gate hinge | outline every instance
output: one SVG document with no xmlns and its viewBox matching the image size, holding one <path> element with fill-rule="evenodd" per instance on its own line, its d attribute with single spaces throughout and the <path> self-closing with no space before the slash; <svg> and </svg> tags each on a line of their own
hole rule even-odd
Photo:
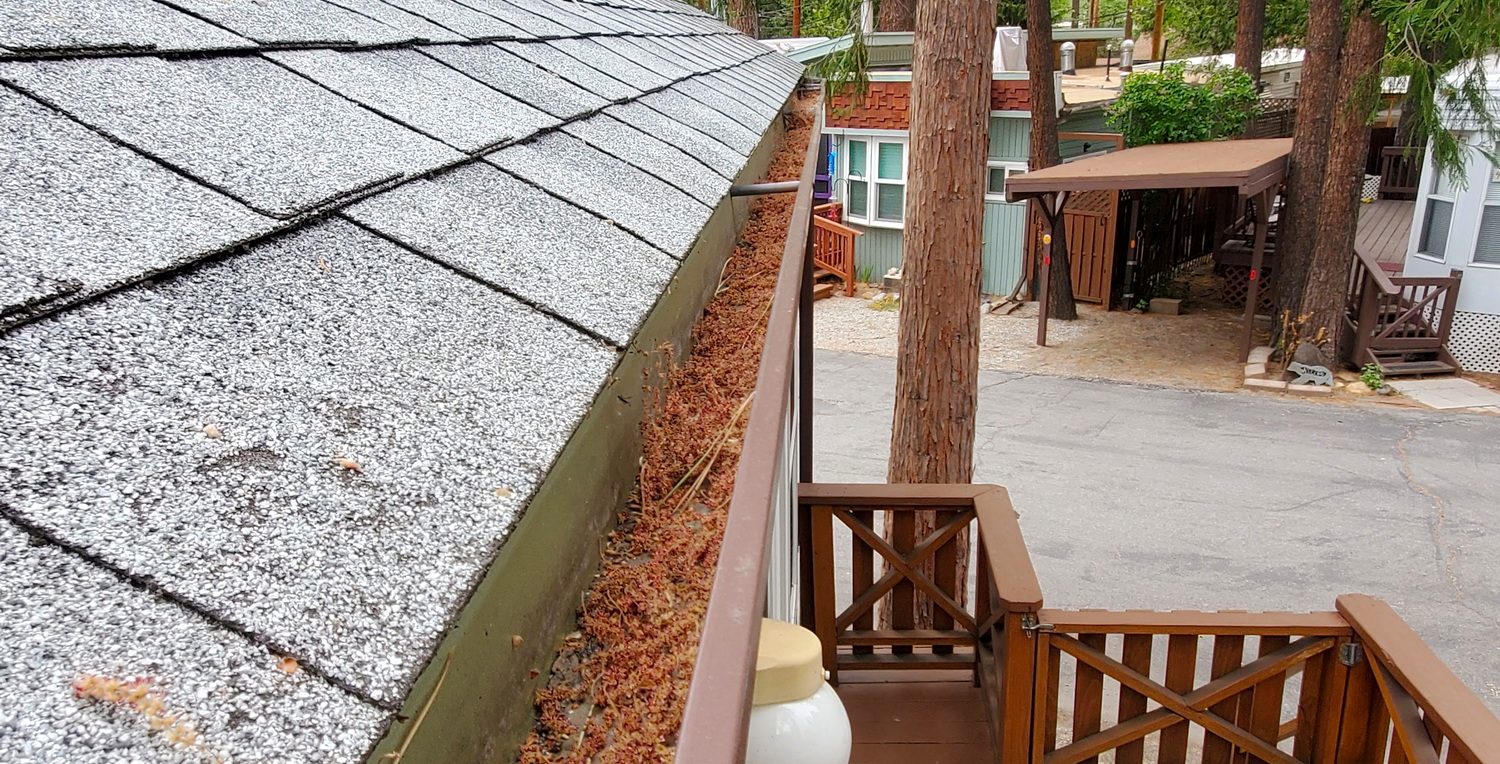
<svg viewBox="0 0 1500 764">
<path fill-rule="evenodd" d="M 1339 654 L 1339 659 L 1341 663 L 1347 666 L 1353 666 L 1359 663 L 1363 658 L 1364 650 L 1360 644 L 1353 642 L 1345 642 L 1340 645 Z"/>
<path fill-rule="evenodd" d="M 1025 632 L 1028 637 L 1032 637 L 1038 631 L 1052 631 L 1053 624 L 1039 622 L 1035 614 L 1031 613 L 1023 613 L 1021 616 L 1021 629 Z"/>
</svg>

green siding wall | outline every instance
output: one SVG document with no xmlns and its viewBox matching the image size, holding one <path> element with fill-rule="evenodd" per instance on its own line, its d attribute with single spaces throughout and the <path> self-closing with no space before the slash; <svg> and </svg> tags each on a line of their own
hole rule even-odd
<svg viewBox="0 0 1500 764">
<path fill-rule="evenodd" d="M 992 116 L 990 120 L 989 141 L 989 156 L 991 160 L 1025 161 L 1029 156 L 1029 130 L 1031 120 L 1027 117 L 1000 117 Z"/>
<path fill-rule="evenodd" d="M 1009 295 L 1022 273 L 1026 204 L 985 203 L 984 222 L 984 269 L 982 277 L 982 290 L 985 294 Z"/>
<path fill-rule="evenodd" d="M 864 227 L 856 225 L 852 227 L 865 233 L 856 240 L 856 276 L 865 276 L 875 283 L 879 283 L 882 277 L 889 269 L 901 267 L 901 253 L 902 231 L 897 229 Z"/>
<path fill-rule="evenodd" d="M 985 294 L 1009 294 L 1021 273 L 1024 238 L 1025 204 L 985 203 L 982 290 Z M 865 234 L 856 241 L 856 272 L 877 283 L 889 269 L 901 267 L 902 230 L 857 226 Z"/>
</svg>

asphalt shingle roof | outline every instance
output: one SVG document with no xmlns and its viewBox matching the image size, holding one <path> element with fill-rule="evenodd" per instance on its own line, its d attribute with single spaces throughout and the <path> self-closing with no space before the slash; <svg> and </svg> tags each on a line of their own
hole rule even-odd
<svg viewBox="0 0 1500 764">
<path fill-rule="evenodd" d="M 21 763 L 202 761 L 71 695 L 69 683 L 81 673 L 153 678 L 213 752 L 255 762 L 362 762 L 640 326 L 797 82 L 777 55 L 685 4 L 653 0 L 38 0 L 0 4 L 0 407 L 0 674 L 9 695 L 0 722 L 0 761 Z M 290 676 L 276 667 L 284 654 L 303 668 Z"/>
</svg>

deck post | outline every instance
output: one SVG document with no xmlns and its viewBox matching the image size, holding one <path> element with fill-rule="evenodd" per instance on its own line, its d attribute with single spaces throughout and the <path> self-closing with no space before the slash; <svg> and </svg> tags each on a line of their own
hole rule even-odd
<svg viewBox="0 0 1500 764">
<path fill-rule="evenodd" d="M 1044 193 L 1039 200 L 1043 227 L 1041 269 L 1038 301 L 1039 307 L 1038 327 L 1036 344 L 1040 347 L 1046 347 L 1047 326 L 1050 308 L 1050 273 L 1052 257 L 1052 234 L 1057 222 L 1061 218 L 1069 193 L 1068 191 Z"/>
<path fill-rule="evenodd" d="M 1267 230 L 1269 223 L 1269 208 L 1272 197 L 1273 189 L 1267 189 L 1255 194 L 1255 236 L 1252 254 L 1251 268 L 1248 275 L 1247 293 L 1240 353 L 1240 362 L 1245 364 L 1248 360 L 1253 340 L 1254 321 L 1259 299 L 1259 284 L 1267 239 Z"/>
<path fill-rule="evenodd" d="M 1032 701 L 1036 679 L 1036 658 L 1038 641 L 1029 631 L 1025 621 L 1034 615 L 1007 609 L 997 627 L 995 637 L 998 658 L 996 662 L 999 690 L 999 739 L 997 743 L 997 759 L 1004 764 L 1017 764 L 1031 761 L 1032 715 L 1035 711 Z"/>
</svg>

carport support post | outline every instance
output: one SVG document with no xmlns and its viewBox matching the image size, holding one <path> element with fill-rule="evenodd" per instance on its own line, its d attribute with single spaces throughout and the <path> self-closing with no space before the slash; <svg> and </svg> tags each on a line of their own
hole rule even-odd
<svg viewBox="0 0 1500 764">
<path fill-rule="evenodd" d="M 1269 221 L 1269 207 L 1273 197 L 1274 189 L 1266 189 L 1255 195 L 1255 236 L 1252 254 L 1251 266 L 1248 276 L 1247 293 L 1241 344 L 1240 360 L 1242 364 L 1248 362 L 1253 336 L 1254 320 L 1258 302 L 1259 285 L 1266 244 Z"/>
<path fill-rule="evenodd" d="M 1066 202 L 1069 191 L 1044 193 L 1038 200 L 1043 224 L 1041 271 L 1040 276 L 1039 314 L 1036 344 L 1040 347 L 1046 347 L 1046 339 L 1050 300 L 1050 275 L 1052 256 L 1052 232 Z"/>
</svg>

